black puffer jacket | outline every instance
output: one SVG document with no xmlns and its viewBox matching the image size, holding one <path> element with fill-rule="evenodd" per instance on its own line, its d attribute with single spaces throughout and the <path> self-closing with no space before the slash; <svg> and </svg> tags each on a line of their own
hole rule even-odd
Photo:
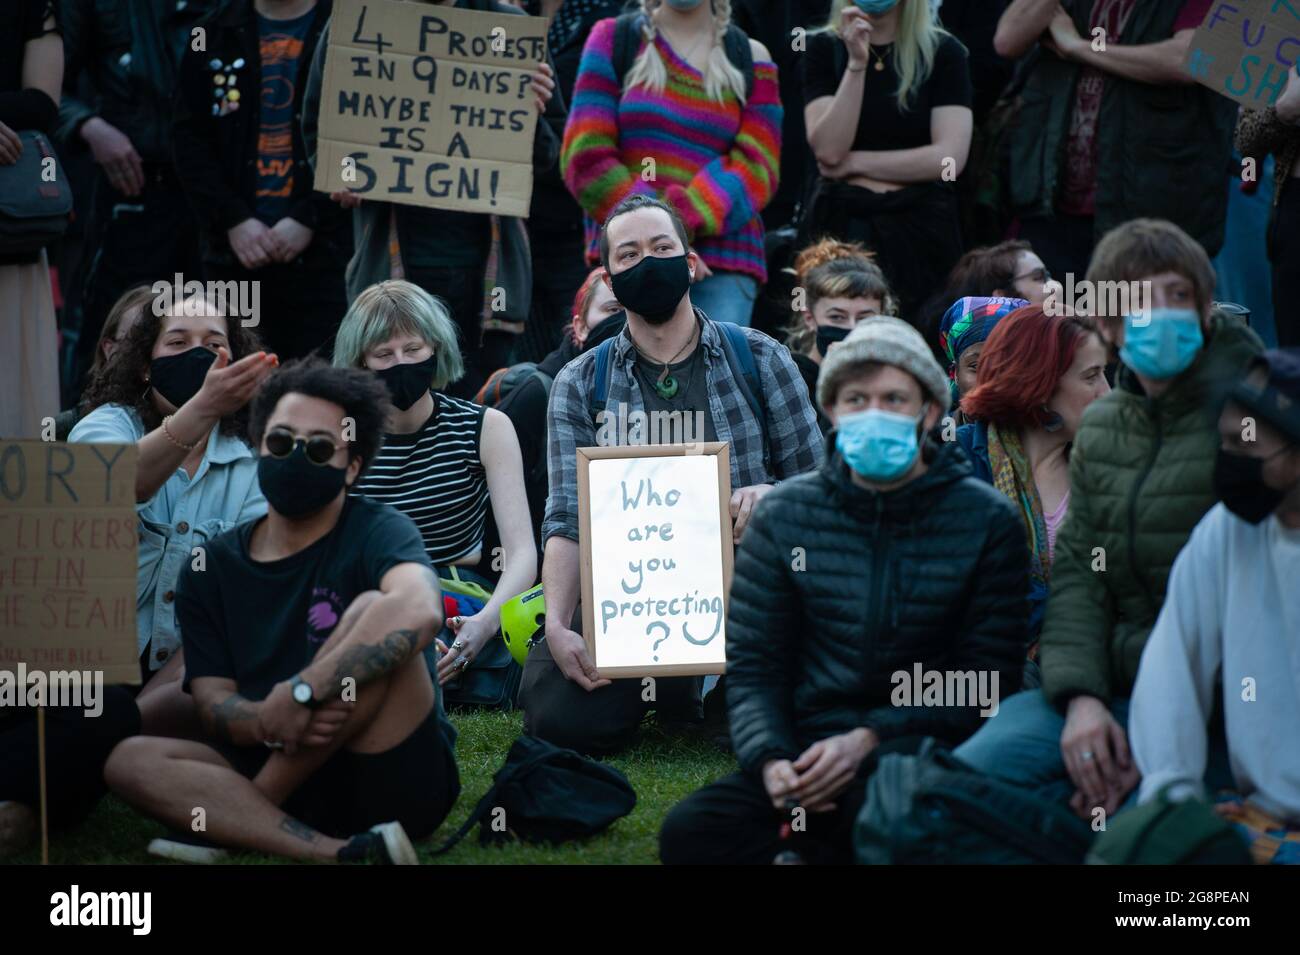
<svg viewBox="0 0 1300 955">
<path fill-rule="evenodd" d="M 727 698 L 733 744 L 742 769 L 757 774 L 768 759 L 794 758 L 815 741 L 860 727 L 872 728 L 882 740 L 907 735 L 933 735 L 955 744 L 973 733 L 980 724 L 979 706 L 893 706 L 891 675 L 920 663 L 925 670 L 998 672 L 998 689 L 1006 695 L 1018 688 L 1026 649 L 1028 564 L 1024 533 L 1008 501 L 991 486 L 974 478 L 963 450 L 951 442 L 935 449 L 926 474 L 895 492 L 877 493 L 853 485 L 844 459 L 835 451 L 821 470 L 782 483 L 761 501 L 738 549 L 727 619 Z"/>
</svg>

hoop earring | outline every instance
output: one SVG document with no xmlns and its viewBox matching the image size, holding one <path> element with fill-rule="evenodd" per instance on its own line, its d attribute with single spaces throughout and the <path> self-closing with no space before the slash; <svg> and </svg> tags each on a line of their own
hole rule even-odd
<svg viewBox="0 0 1300 955">
<path fill-rule="evenodd" d="M 1045 405 L 1041 409 L 1044 416 L 1043 429 L 1051 434 L 1062 429 L 1064 425 L 1064 419 Z"/>
</svg>

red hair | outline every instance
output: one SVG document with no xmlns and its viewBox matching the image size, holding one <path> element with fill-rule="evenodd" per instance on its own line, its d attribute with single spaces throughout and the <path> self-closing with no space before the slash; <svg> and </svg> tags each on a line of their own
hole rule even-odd
<svg viewBox="0 0 1300 955">
<path fill-rule="evenodd" d="M 977 385 L 961 399 L 961 409 L 969 418 L 1011 427 L 1035 427 L 1044 424 L 1047 418 L 1044 408 L 1073 362 L 1079 345 L 1088 334 L 1098 334 L 1095 325 L 1089 320 L 1078 317 L 1055 317 L 1047 315 L 1041 306 L 1029 305 L 1015 310 L 1001 320 L 987 339 L 978 361 Z"/>
<path fill-rule="evenodd" d="M 575 324 L 585 322 L 586 313 L 594 297 L 604 269 L 598 266 L 591 270 L 577 292 L 572 308 L 571 319 L 566 328 L 566 333 L 570 339 L 576 341 L 574 328 Z"/>
</svg>

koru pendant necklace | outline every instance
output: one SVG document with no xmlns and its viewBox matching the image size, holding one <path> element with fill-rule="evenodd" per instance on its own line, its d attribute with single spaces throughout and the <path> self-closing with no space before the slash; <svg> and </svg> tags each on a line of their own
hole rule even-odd
<svg viewBox="0 0 1300 955">
<path fill-rule="evenodd" d="M 679 383 L 675 377 L 670 374 L 670 367 L 695 341 L 698 336 L 699 329 L 698 322 L 696 330 L 675 356 L 663 365 L 661 372 L 653 384 L 656 393 L 663 399 L 668 400 L 673 398 L 679 391 Z M 642 356 L 653 362 L 633 339 L 633 345 Z M 631 338 L 631 333 L 629 329 L 629 338 Z"/>
</svg>

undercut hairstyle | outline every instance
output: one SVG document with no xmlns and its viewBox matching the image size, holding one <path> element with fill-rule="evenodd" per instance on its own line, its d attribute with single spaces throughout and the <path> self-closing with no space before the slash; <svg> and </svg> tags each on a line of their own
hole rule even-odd
<svg viewBox="0 0 1300 955">
<path fill-rule="evenodd" d="M 804 289 L 806 310 L 811 313 L 818 302 L 826 298 L 845 298 L 852 299 L 878 297 L 881 301 L 880 315 L 896 316 L 896 302 L 883 272 L 874 260 L 874 254 L 858 243 L 843 242 L 832 238 L 825 238 L 799 251 L 793 267 L 797 286 Z M 794 352 L 807 353 L 815 342 L 816 332 L 806 326 L 802 313 L 796 311 L 787 330 L 787 346 Z"/>
<path fill-rule="evenodd" d="M 603 267 L 608 271 L 610 250 L 608 236 L 609 227 L 614 219 L 640 209 L 652 208 L 664 211 L 671 221 L 675 233 L 681 242 L 684 252 L 690 250 L 690 241 L 686 227 L 675 209 L 665 202 L 651 195 L 640 193 L 633 193 L 620 202 L 607 217 L 600 231 L 598 243 L 599 259 Z"/>
<path fill-rule="evenodd" d="M 1139 282 L 1165 272 L 1177 273 L 1191 282 L 1198 313 L 1204 315 L 1208 312 L 1216 284 L 1215 274 L 1209 258 L 1202 246 L 1178 226 L 1163 219 L 1140 218 L 1119 225 L 1104 235 L 1094 250 L 1088 269 L 1087 280 L 1095 286 L 1099 282 Z M 1103 315 L 1107 324 L 1118 323 L 1124 316 Z"/>
<path fill-rule="evenodd" d="M 960 400 L 961 410 L 971 419 L 1014 428 L 1038 427 L 1046 423 L 1048 416 L 1044 409 L 1072 364 L 1080 344 L 1091 334 L 1100 338 L 1095 323 L 1083 317 L 1055 317 L 1046 314 L 1041 306 L 1031 305 L 1014 310 L 999 321 L 986 341 L 979 358 L 977 384 Z"/>
<path fill-rule="evenodd" d="M 148 384 L 153 349 L 173 315 L 170 303 L 158 315 L 153 307 L 144 307 L 138 320 L 119 343 L 112 359 L 93 372 L 87 383 L 80 407 L 85 414 L 108 403 L 133 408 L 148 434 L 161 425 L 162 419 L 152 400 L 152 391 Z M 205 315 L 223 318 L 231 364 L 263 349 L 259 337 L 240 321 L 230 319 L 213 300 L 195 296 L 183 301 L 180 318 L 202 311 Z M 218 427 L 221 434 L 242 438 L 246 436 L 248 412 L 247 406 L 221 419 Z"/>
<path fill-rule="evenodd" d="M 357 478 L 363 475 L 382 445 L 385 424 L 392 410 L 387 386 L 371 371 L 356 368 L 331 366 L 317 357 L 287 362 L 265 381 L 251 403 L 249 434 L 253 448 L 260 451 L 267 423 L 279 402 L 286 394 L 294 393 L 329 401 L 343 408 L 345 418 L 351 418 L 353 438 L 349 443 L 349 458 L 360 458 L 362 466 Z"/>
<path fill-rule="evenodd" d="M 438 391 L 463 376 L 464 365 L 459 346 L 457 328 L 445 304 L 439 299 L 413 283 L 402 280 L 386 280 L 368 287 L 359 294 L 346 313 L 336 334 L 333 363 L 336 367 L 365 369 L 365 357 L 368 352 L 399 334 L 415 335 L 432 348 L 436 362 L 429 386 Z"/>
</svg>

